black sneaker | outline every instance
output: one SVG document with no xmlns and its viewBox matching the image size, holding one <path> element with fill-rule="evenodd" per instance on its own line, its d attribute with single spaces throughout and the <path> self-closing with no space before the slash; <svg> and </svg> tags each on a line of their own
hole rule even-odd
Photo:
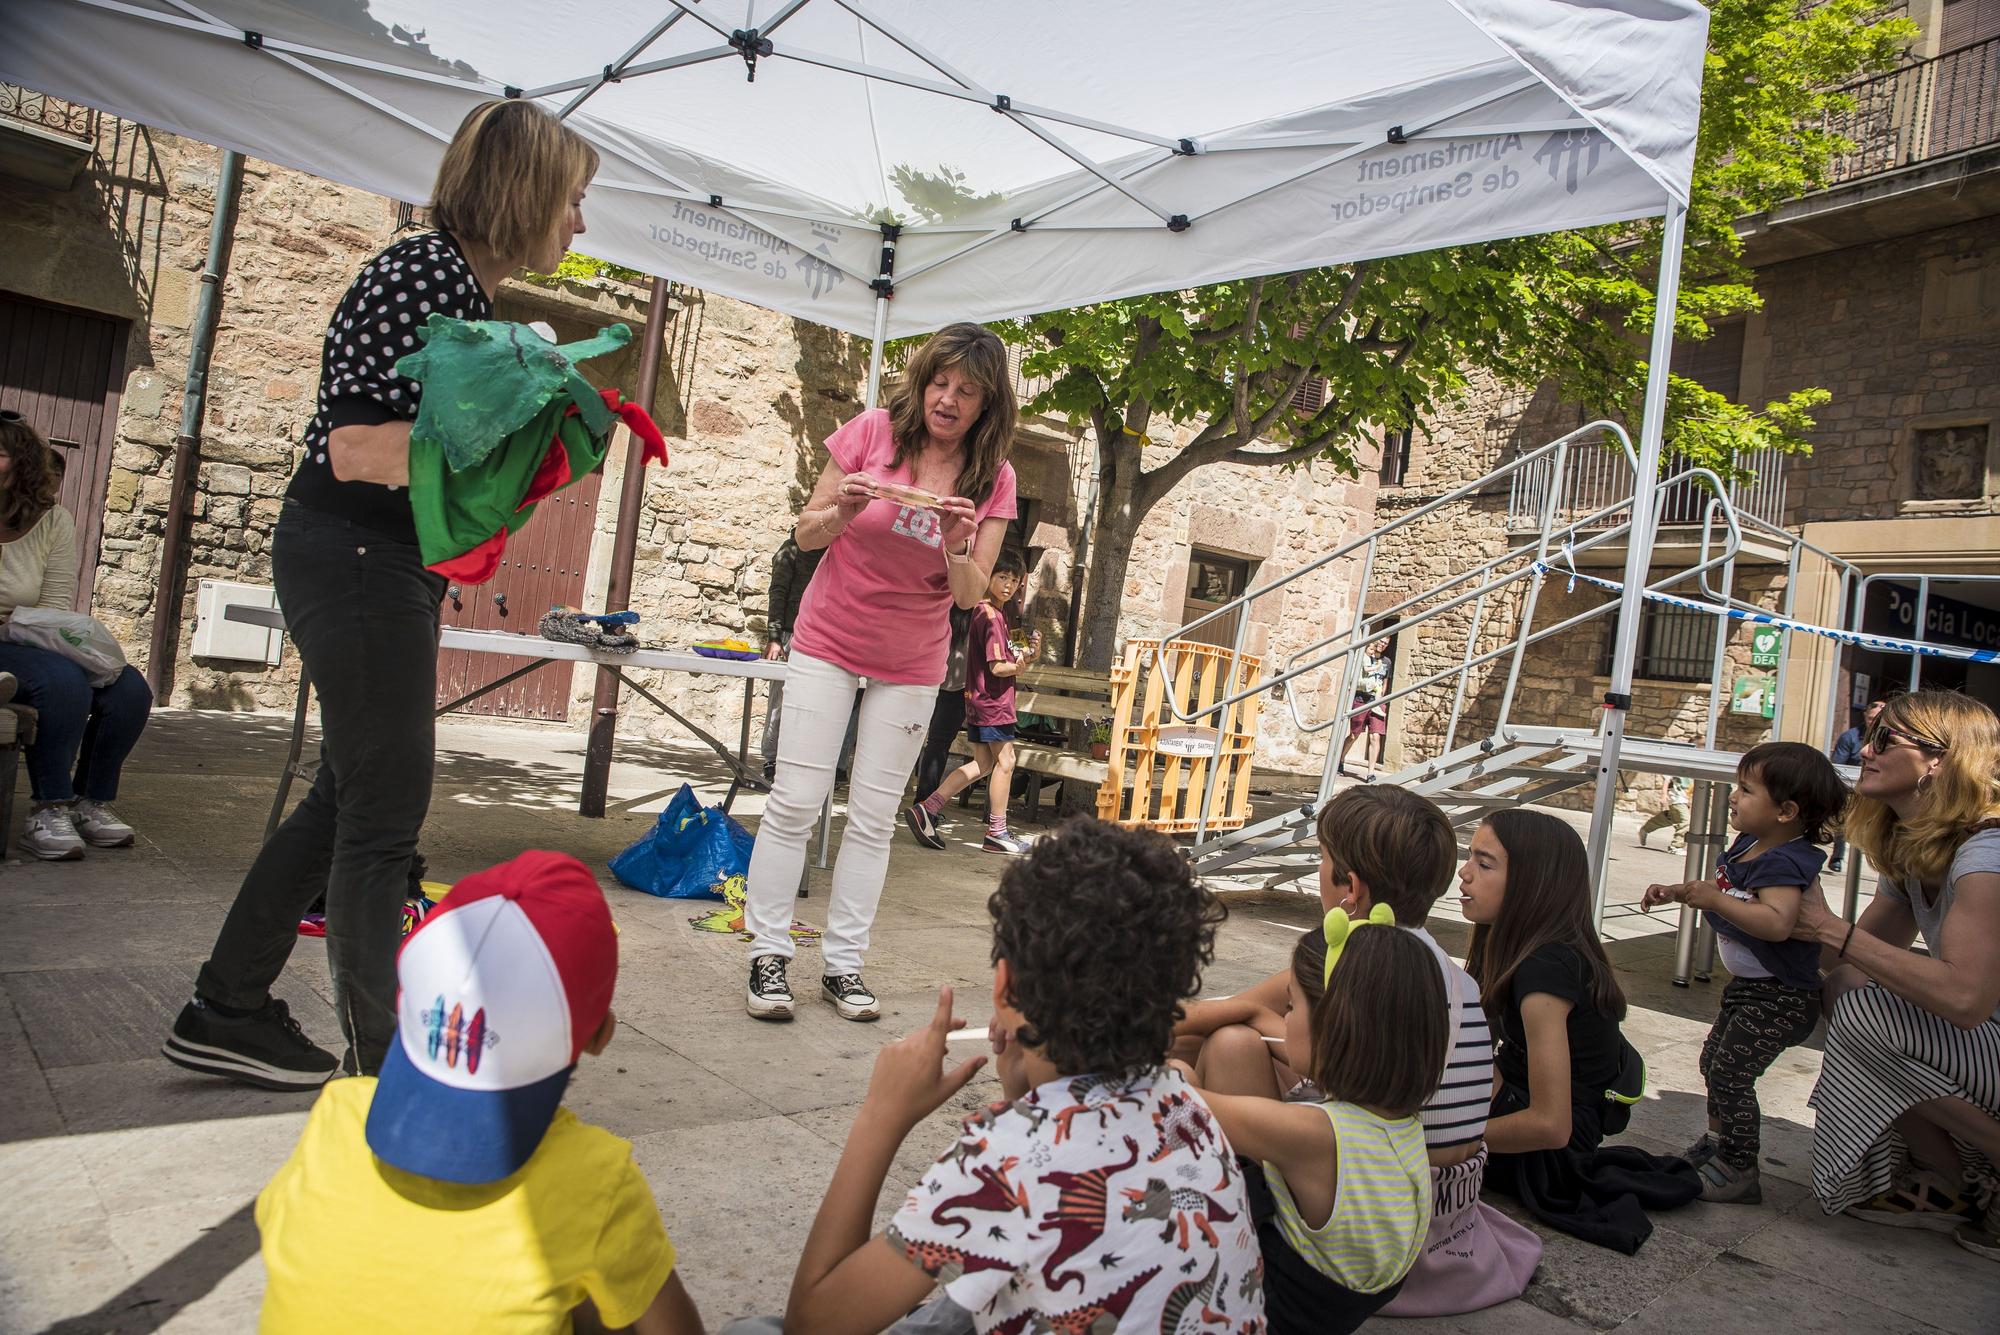
<svg viewBox="0 0 2000 1335">
<path fill-rule="evenodd" d="M 290 1091 L 317 1089 L 336 1073 L 340 1063 L 334 1055 L 313 1043 L 290 1015 L 285 1001 L 273 998 L 254 1014 L 226 1018 L 198 997 L 190 1001 L 179 1014 L 161 1053 L 171 1062 L 184 1068 L 268 1089 Z"/>
<path fill-rule="evenodd" d="M 863 983 L 859 974 L 827 975 L 822 979 L 822 995 L 833 1004 L 843 1018 L 855 1021 L 873 1021 L 879 1019 L 881 1014 L 879 1003 Z"/>
<path fill-rule="evenodd" d="M 920 844 L 936 850 L 943 850 L 946 846 L 938 832 L 935 817 L 920 803 L 909 807 L 904 814 L 905 822 Z"/>
<path fill-rule="evenodd" d="M 753 957 L 747 994 L 747 1010 L 752 1017 L 770 1021 L 790 1021 L 794 1014 L 794 1000 L 788 984 L 785 957 L 774 955 Z"/>
</svg>

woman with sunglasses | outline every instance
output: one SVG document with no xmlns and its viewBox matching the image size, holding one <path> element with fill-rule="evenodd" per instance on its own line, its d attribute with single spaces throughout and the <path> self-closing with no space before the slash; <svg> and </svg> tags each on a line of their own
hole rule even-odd
<svg viewBox="0 0 2000 1335">
<path fill-rule="evenodd" d="M 17 680 L 17 699 L 39 711 L 37 739 L 26 751 L 33 806 L 19 842 L 22 850 L 45 861 L 82 859 L 86 846 L 112 848 L 132 845 L 136 834 L 110 807 L 118 792 L 122 766 L 147 725 L 153 700 L 145 679 L 129 665 L 106 685 L 94 686 L 78 662 L 51 650 L 27 644 L 0 643 L 0 673 Z M 0 410 L 0 624 L 22 607 L 72 611 L 78 575 L 73 519 L 59 503 L 60 476 L 53 452 L 38 431 L 17 411 Z"/>
<path fill-rule="evenodd" d="M 1828 1018 L 1821 1077 L 1809 1102 L 1817 1113 L 1812 1156 L 1814 1190 L 1825 1210 L 1889 1225 L 1952 1232 L 1970 1250 L 2000 1261 L 2000 1194 L 1993 1174 L 2000 1161 L 2000 720 L 1983 704 L 1955 692 L 1925 691 L 1890 700 L 1866 735 L 1846 835 L 1881 874 L 1874 901 L 1853 925 L 1829 911 L 1818 887 L 1807 887 L 1793 935 L 1821 944 Z M 1910 949 L 1920 933 L 1928 953 Z"/>
</svg>

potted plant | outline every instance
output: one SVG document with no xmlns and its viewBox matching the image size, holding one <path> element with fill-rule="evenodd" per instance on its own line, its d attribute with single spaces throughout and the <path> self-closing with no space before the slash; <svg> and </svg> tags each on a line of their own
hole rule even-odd
<svg viewBox="0 0 2000 1335">
<path fill-rule="evenodd" d="M 1110 722 L 1108 718 L 1092 718 L 1085 720 L 1089 728 L 1088 739 L 1092 758 L 1098 760 L 1107 760 L 1109 754 L 1111 735 Z"/>
</svg>

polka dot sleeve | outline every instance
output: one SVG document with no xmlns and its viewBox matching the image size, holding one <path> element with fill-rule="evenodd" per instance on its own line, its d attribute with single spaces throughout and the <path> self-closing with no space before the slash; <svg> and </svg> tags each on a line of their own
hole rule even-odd
<svg viewBox="0 0 2000 1335">
<path fill-rule="evenodd" d="M 394 372 L 396 360 L 420 347 L 419 330 L 433 312 L 461 319 L 491 319 L 492 307 L 453 238 L 433 231 L 403 239 L 380 253 L 363 268 L 334 311 L 326 332 L 316 413 L 304 434 L 305 453 L 287 496 L 304 507 L 360 524 L 392 538 L 415 540 L 407 493 L 393 487 L 336 479 L 329 462 L 328 441 L 335 428 L 415 419 L 422 386 Z"/>
<path fill-rule="evenodd" d="M 417 383 L 394 373 L 394 362 L 419 346 L 418 331 L 433 311 L 461 319 L 490 319 L 491 308 L 454 244 L 442 234 L 432 233 L 392 246 L 365 267 L 336 311 L 327 333 L 322 388 L 328 428 L 415 418 L 421 391 Z"/>
</svg>

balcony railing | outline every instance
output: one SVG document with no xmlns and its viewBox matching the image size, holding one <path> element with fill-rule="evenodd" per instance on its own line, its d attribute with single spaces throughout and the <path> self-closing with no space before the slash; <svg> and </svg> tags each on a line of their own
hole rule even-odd
<svg viewBox="0 0 2000 1335">
<path fill-rule="evenodd" d="M 1604 510 L 1633 495 L 1634 470 L 1622 454 L 1612 449 L 1579 449 L 1570 458 L 1561 478 L 1562 494 L 1555 498 L 1554 523 L 1568 525 Z M 1774 450 L 1759 450 L 1739 464 L 1750 476 L 1729 485 L 1729 499 L 1737 511 L 1782 528 L 1786 511 L 1786 456 Z M 1510 531 L 1539 530 L 1549 482 L 1547 467 L 1531 467 L 1516 471 L 1510 479 L 1508 525 Z M 1661 494 L 1659 514 L 1662 526 L 1701 526 L 1714 493 L 1690 478 L 1670 483 Z M 1667 461 L 1662 474 L 1670 477 L 1692 466 L 1684 456 L 1672 455 Z M 1585 527 L 1607 528 L 1624 521 L 1618 513 Z"/>
<path fill-rule="evenodd" d="M 0 120 L 20 121 L 87 144 L 95 144 L 98 112 L 91 108 L 11 84 L 0 83 Z"/>
<path fill-rule="evenodd" d="M 2000 37 L 1974 43 L 1847 86 L 1854 107 L 1828 116 L 1823 127 L 1855 143 L 1855 150 L 1830 162 L 1827 184 L 1840 185 L 2000 141 Z"/>
</svg>

